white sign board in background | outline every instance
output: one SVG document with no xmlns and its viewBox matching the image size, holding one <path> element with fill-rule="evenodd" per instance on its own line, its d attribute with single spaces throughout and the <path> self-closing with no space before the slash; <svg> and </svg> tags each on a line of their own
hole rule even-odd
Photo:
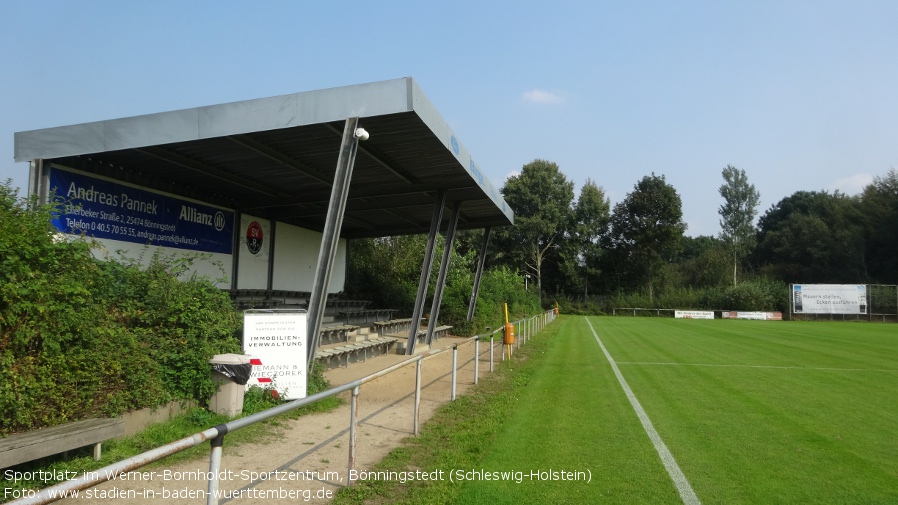
<svg viewBox="0 0 898 505">
<path fill-rule="evenodd" d="M 792 288 L 793 313 L 832 314 L 867 314 L 867 285 L 801 284 L 794 284 Z"/>
<path fill-rule="evenodd" d="M 744 319 L 755 320 L 778 321 L 782 320 L 782 312 L 769 312 L 747 311 L 723 311 L 720 316 L 725 319 Z"/>
<path fill-rule="evenodd" d="M 683 310 L 675 310 L 675 318 L 698 319 L 714 319 L 714 311 L 705 311 Z"/>
<path fill-rule="evenodd" d="M 247 386 L 274 387 L 283 399 L 298 399 L 306 397 L 307 385 L 307 314 L 303 311 L 252 310 L 244 312 L 243 352 L 251 358 L 252 370 Z"/>
</svg>

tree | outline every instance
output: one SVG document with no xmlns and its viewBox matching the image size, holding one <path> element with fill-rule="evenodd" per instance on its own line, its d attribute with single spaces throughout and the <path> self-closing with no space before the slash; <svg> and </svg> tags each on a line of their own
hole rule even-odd
<svg viewBox="0 0 898 505">
<path fill-rule="evenodd" d="M 568 181 L 555 163 L 538 159 L 523 166 L 520 175 L 509 177 L 501 191 L 507 203 L 515 210 L 515 226 L 499 230 L 495 241 L 501 250 L 501 259 L 518 269 L 535 277 L 537 287 L 542 293 L 544 265 L 548 258 L 559 254 L 555 249 L 559 248 L 572 223 L 573 182 Z"/>
<path fill-rule="evenodd" d="M 355 240 L 350 242 L 348 258 L 346 286 L 351 286 L 354 295 L 372 301 L 376 306 L 393 308 L 405 312 L 411 312 L 415 302 L 423 257 L 427 237 L 423 235 L 412 235 Z"/>
<path fill-rule="evenodd" d="M 737 273 L 740 260 L 749 254 L 755 246 L 756 240 L 756 232 L 754 221 L 759 203 L 759 194 L 754 185 L 749 184 L 745 171 L 728 164 L 722 171 L 724 183 L 719 189 L 720 194 L 724 199 L 724 204 L 719 207 L 721 232 L 719 236 L 733 256 L 733 286 L 737 285 Z"/>
<path fill-rule="evenodd" d="M 625 196 L 624 200 L 615 205 L 610 221 L 610 232 L 604 241 L 607 248 L 612 251 L 612 264 L 640 283 L 645 283 L 650 299 L 653 299 L 655 280 L 664 264 L 670 261 L 679 250 L 686 226 L 682 221 L 682 205 L 681 198 L 673 187 L 667 184 L 664 176 L 653 175 L 646 176 L 636 184 L 633 191 Z"/>
<path fill-rule="evenodd" d="M 898 170 L 893 168 L 883 177 L 876 176 L 873 182 L 864 189 L 861 199 L 861 208 L 864 216 L 865 228 L 866 262 L 871 280 L 888 284 L 898 283 L 898 256 L 895 252 L 898 248 Z"/>
<path fill-rule="evenodd" d="M 603 189 L 595 184 L 591 179 L 587 179 L 582 188 L 578 199 L 573 211 L 574 219 L 571 241 L 577 248 L 577 262 L 579 273 L 577 277 L 582 283 L 584 298 L 588 296 L 590 281 L 598 276 L 600 271 L 599 265 L 602 252 L 600 240 L 607 232 L 610 216 L 610 201 Z"/>
<path fill-rule="evenodd" d="M 784 282 L 815 283 L 850 283 L 861 282 L 867 278 L 864 256 L 864 239 L 863 216 L 860 209 L 860 199 L 839 193 L 799 191 L 783 199 L 766 212 L 759 220 L 758 245 L 756 249 L 756 257 L 764 273 Z"/>
<path fill-rule="evenodd" d="M 702 288 L 717 287 L 727 284 L 727 279 L 729 267 L 729 254 L 721 239 L 709 236 L 700 236 L 696 237 L 683 237 L 683 248 L 674 260 L 671 266 L 671 277 L 677 277 L 676 285 L 694 288 Z"/>
</svg>

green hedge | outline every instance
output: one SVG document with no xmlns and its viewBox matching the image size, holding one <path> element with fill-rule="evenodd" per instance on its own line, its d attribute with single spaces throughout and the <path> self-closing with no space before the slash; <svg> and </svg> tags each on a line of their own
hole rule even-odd
<svg viewBox="0 0 898 505">
<path fill-rule="evenodd" d="M 788 286 L 782 282 L 760 277 L 740 282 L 737 286 L 703 288 L 701 289 L 688 288 L 670 289 L 657 294 L 651 300 L 646 293 L 635 293 L 621 294 L 611 297 L 608 301 L 605 310 L 609 312 L 611 308 L 645 308 L 715 310 L 764 311 L 776 311 L 787 312 L 789 299 Z"/>
<path fill-rule="evenodd" d="M 241 322 L 226 293 L 204 278 L 183 278 L 192 260 L 155 255 L 146 267 L 94 259 L 91 240 L 71 239 L 54 232 L 50 222 L 54 208 L 20 200 L 8 181 L 0 186 L 0 435 L 43 427 L 90 417 L 117 415 L 127 410 L 155 406 L 174 399 L 190 399 L 205 402 L 212 390 L 208 361 L 213 354 L 239 351 L 237 335 Z"/>
</svg>

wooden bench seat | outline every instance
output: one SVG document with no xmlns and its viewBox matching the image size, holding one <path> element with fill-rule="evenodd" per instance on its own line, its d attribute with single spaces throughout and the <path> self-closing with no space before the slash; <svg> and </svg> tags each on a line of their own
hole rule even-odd
<svg viewBox="0 0 898 505">
<path fill-rule="evenodd" d="M 23 433 L 14 434 L 0 440 L 0 468 L 6 468 L 11 466 L 90 445 L 94 446 L 93 456 L 95 460 L 99 460 L 101 456 L 101 445 L 103 441 L 124 435 L 124 423 L 123 419 L 102 418 L 104 419 L 91 419 L 73 422 Z"/>
</svg>

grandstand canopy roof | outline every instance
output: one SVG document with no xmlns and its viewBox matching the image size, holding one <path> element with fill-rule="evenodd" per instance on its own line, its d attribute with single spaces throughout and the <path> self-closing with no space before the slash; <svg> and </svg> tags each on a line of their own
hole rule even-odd
<svg viewBox="0 0 898 505">
<path fill-rule="evenodd" d="M 359 126 L 369 131 L 370 139 L 359 144 L 341 236 L 351 238 L 428 233 L 436 192 L 446 190 L 447 202 L 462 202 L 458 228 L 467 229 L 512 225 L 514 214 L 412 78 L 386 81 L 153 114 L 15 133 L 15 161 L 43 160 L 48 162 L 181 196 L 193 198 L 254 215 L 319 231 L 323 229 L 346 118 L 360 117 Z"/>
</svg>

